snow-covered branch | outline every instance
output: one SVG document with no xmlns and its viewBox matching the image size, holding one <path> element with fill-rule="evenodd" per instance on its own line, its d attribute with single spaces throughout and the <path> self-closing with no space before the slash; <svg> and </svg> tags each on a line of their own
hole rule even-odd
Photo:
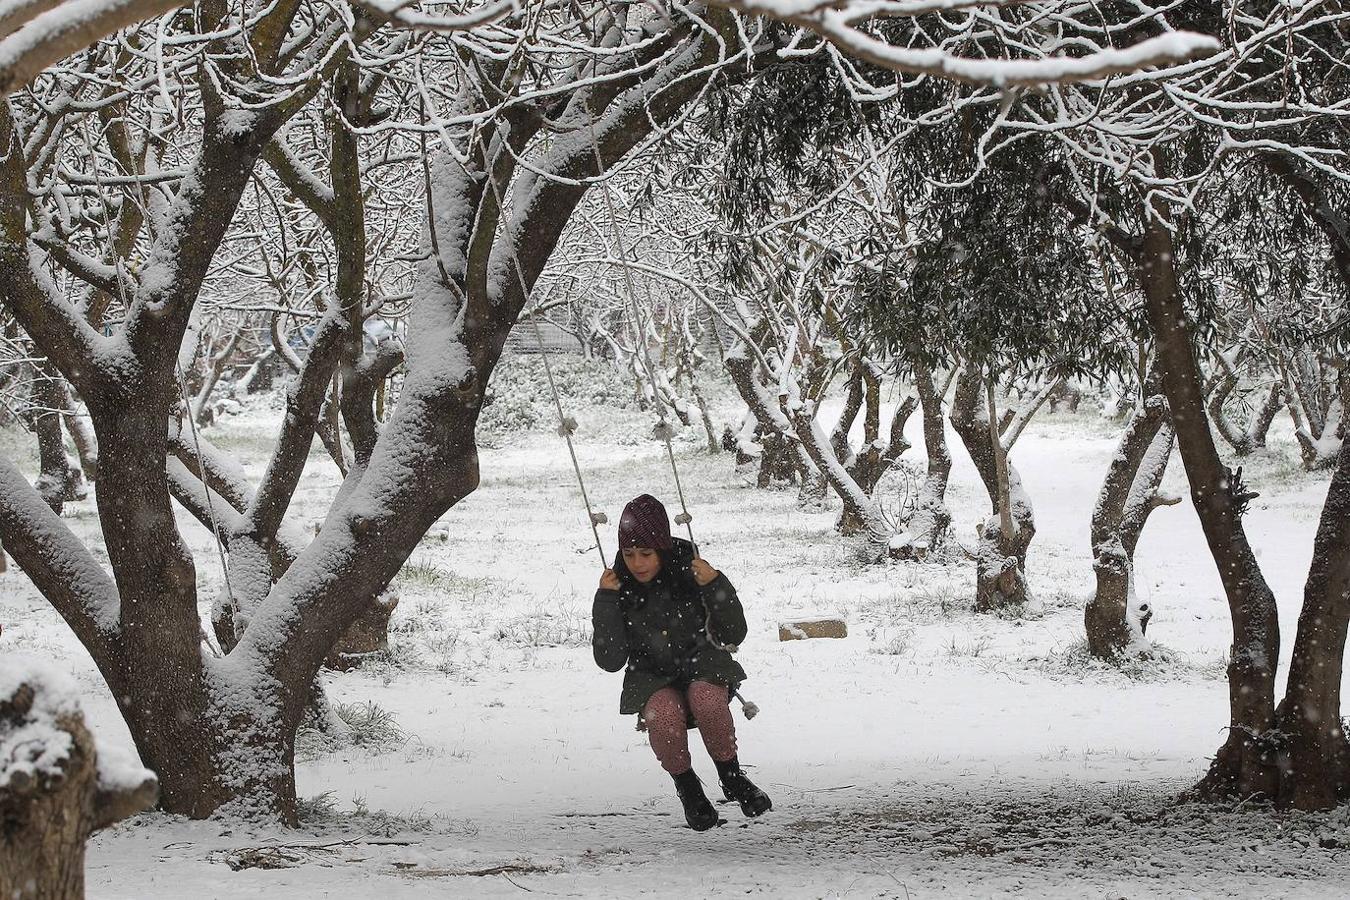
<svg viewBox="0 0 1350 900">
<path fill-rule="evenodd" d="M 50 66 L 72 54 L 123 28 L 190 4 L 184 0 L 5 0 L 0 6 L 0 99 L 21 88 Z"/>
<path fill-rule="evenodd" d="M 105 650 L 110 647 L 118 631 L 120 602 L 117 587 L 89 551 L 42 499 L 20 471 L 6 458 L 0 455 L 0 541 L 38 588 L 87 646 Z"/>
<path fill-rule="evenodd" d="M 1095 81 L 1117 74 L 1134 72 L 1156 66 L 1178 64 L 1219 50 L 1219 42 L 1212 37 L 1181 31 L 1151 37 L 1125 48 L 1100 47 L 1080 56 L 1046 55 L 1039 58 L 980 59 L 958 55 L 940 47 L 911 47 L 896 45 L 874 35 L 868 25 L 882 19 L 920 16 L 929 13 L 1017 5 L 1037 8 L 1054 15 L 1064 3 L 1006 3 L 971 0 L 923 0 L 916 2 L 879 2 L 875 0 L 709 0 L 710 4 L 754 15 L 763 15 L 803 28 L 826 40 L 847 55 L 899 73 L 931 75 L 972 84 L 1004 86 Z"/>
</svg>

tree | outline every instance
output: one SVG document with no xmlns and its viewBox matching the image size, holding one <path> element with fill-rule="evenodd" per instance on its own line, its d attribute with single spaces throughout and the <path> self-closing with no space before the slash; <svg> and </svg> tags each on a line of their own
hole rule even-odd
<svg viewBox="0 0 1350 900">
<path fill-rule="evenodd" d="M 1121 143 L 1117 127 L 1066 130 L 1055 137 L 1083 161 L 1075 164 L 1083 195 L 1061 197 L 1128 262 L 1139 287 L 1192 498 L 1228 600 L 1234 635 L 1229 668 L 1230 725 L 1228 737 L 1196 791 L 1204 797 L 1259 796 L 1304 809 L 1334 805 L 1350 783 L 1350 749 L 1340 722 L 1339 687 L 1350 611 L 1343 604 L 1350 577 L 1350 530 L 1345 523 L 1350 494 L 1350 454 L 1342 444 L 1318 527 L 1284 700 L 1275 705 L 1275 684 L 1280 642 L 1276 603 L 1243 525 L 1243 512 L 1254 493 L 1220 458 L 1208 416 L 1201 354 L 1212 347 L 1213 269 L 1206 261 L 1206 246 L 1217 225 L 1222 232 L 1231 220 L 1216 219 L 1201 193 L 1205 176 L 1241 171 L 1249 180 L 1242 188 L 1259 214 L 1236 221 L 1265 224 L 1296 207 L 1273 202 L 1279 194 L 1251 190 L 1269 156 L 1317 162 L 1319 201 L 1311 206 L 1323 239 L 1305 242 L 1301 253 L 1340 271 L 1334 203 L 1326 202 L 1346 176 L 1344 149 L 1331 141 L 1343 126 L 1327 119 L 1325 101 L 1345 91 L 1343 10 L 1337 3 L 1315 4 L 1290 20 L 1275 10 L 1241 11 L 1214 2 L 1189 8 L 1180 23 L 1221 34 L 1224 49 L 1207 64 L 1190 69 L 1163 95 L 1139 79 L 1126 79 L 1128 105 L 1106 102 L 1093 113 L 1149 137 L 1147 153 L 1132 142 Z M 1051 89 L 1053 116 L 1084 111 L 1104 99 L 1096 91 Z M 1296 65 L 1314 88 L 1292 97 L 1280 75 Z M 1127 156 L 1136 161 L 1106 175 L 1095 164 Z M 1048 120 L 1028 103 L 1028 120 L 1034 127 Z M 1139 27 L 1152 30 L 1164 23 L 1150 20 Z"/>
<path fill-rule="evenodd" d="M 1174 435 L 1156 366 L 1144 378 L 1141 395 L 1110 464 L 1093 513 L 1090 534 L 1097 588 L 1085 608 L 1084 618 L 1089 652 L 1094 656 L 1111 661 L 1148 654 L 1150 646 L 1144 633 L 1153 610 L 1135 595 L 1134 550 L 1150 513 L 1159 506 L 1179 503 L 1182 499 L 1162 492 L 1161 483 L 1173 449 Z"/>
<path fill-rule="evenodd" d="M 507 59 L 466 60 L 445 38 L 424 34 L 420 51 L 388 62 L 409 67 L 396 84 L 374 70 L 351 74 L 352 47 L 396 39 L 367 18 L 303 29 L 300 43 L 282 43 L 292 24 L 319 12 L 303 3 L 280 5 L 246 25 L 221 6 L 176 19 L 183 144 L 162 148 L 152 165 L 125 166 L 102 201 L 109 216 L 141 210 L 129 249 L 104 262 L 81 248 L 84 232 L 42 203 L 28 204 L 30 172 L 59 154 L 61 137 L 25 94 L 0 111 L 0 136 L 5 146 L 0 273 L 7 308 L 88 403 L 101 450 L 97 503 L 112 570 L 111 579 L 8 462 L 0 466 L 0 534 L 6 547 L 90 650 L 130 726 L 142 759 L 160 775 L 162 807 L 196 817 L 219 811 L 294 819 L 293 739 L 319 667 L 338 640 L 380 594 L 429 526 L 478 483 L 474 428 L 486 383 L 507 336 L 587 184 L 657 132 L 697 95 L 717 60 L 714 40 L 687 19 L 606 13 L 552 23 L 564 39 L 541 49 L 525 39 L 534 21 L 521 14 L 506 24 L 518 50 Z M 355 462 L 321 531 L 291 562 L 279 525 L 302 469 L 322 401 L 358 311 L 340 279 L 309 346 L 263 481 L 251 486 L 190 427 L 168 428 L 180 419 L 179 347 L 239 205 L 282 127 L 313 102 L 341 102 L 353 78 L 398 109 L 427 107 L 426 121 L 446 132 L 428 160 L 427 226 L 413 286 L 403 388 L 390 420 L 374 435 L 348 417 Z M 200 639 L 194 564 L 173 524 L 172 495 L 210 522 L 229 547 L 234 644 L 217 653 Z M 140 36 L 98 47 L 79 63 L 125 85 L 136 85 Z M 65 278 L 94 284 L 108 300 L 97 317 L 67 299 Z M 125 121 L 162 115 L 153 92 L 123 95 Z M 71 78 L 58 71 L 34 87 L 58 99 L 70 89 Z M 119 148 L 105 143 L 83 166 L 115 164 Z M 334 192 L 356 183 L 339 175 L 341 152 L 328 160 Z M 632 43 L 631 54 L 591 51 L 605 43 Z M 46 224 L 71 232 L 63 239 L 43 242 Z M 530 52 L 548 55 L 549 65 L 533 66 Z M 49 277 L 47 259 L 60 266 L 61 280 Z"/>
</svg>

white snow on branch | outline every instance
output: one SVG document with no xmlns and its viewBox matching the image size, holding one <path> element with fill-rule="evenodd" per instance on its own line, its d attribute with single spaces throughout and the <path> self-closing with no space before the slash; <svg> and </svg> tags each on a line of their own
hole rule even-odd
<svg viewBox="0 0 1350 900">
<path fill-rule="evenodd" d="M 378 18 L 387 19 L 395 26 L 420 31 L 448 33 L 468 30 L 491 23 L 508 15 L 519 8 L 518 0 L 495 0 L 464 12 L 446 13 L 428 13 L 408 10 L 417 0 L 351 0 L 352 5 L 368 12 Z"/>
<path fill-rule="evenodd" d="M 1097 50 L 1080 57 L 1059 56 L 1040 59 L 978 59 L 956 56 L 940 48 L 914 48 L 894 45 L 865 32 L 857 27 L 877 18 L 910 16 L 950 9 L 1003 6 L 1009 4 L 942 0 L 912 3 L 892 3 L 869 0 L 710 0 L 711 4 L 747 13 L 771 17 L 803 28 L 825 38 L 845 54 L 897 72 L 933 75 L 963 82 L 999 86 L 1048 84 L 1095 80 L 1114 74 L 1135 72 L 1152 66 L 1180 63 L 1220 50 L 1220 43 L 1212 37 L 1189 32 L 1173 32 L 1147 39 L 1127 48 Z"/>
<path fill-rule="evenodd" d="M 62 2 L 47 0 L 0 0 L 0 98 L 20 88 L 49 66 L 123 28 L 189 4 L 184 0 L 69 0 Z"/>
<path fill-rule="evenodd" d="M 0 527 L 3 531 L 7 548 L 22 567 L 29 561 L 23 543 L 30 542 L 42 565 L 69 594 L 66 598 L 49 598 L 64 617 L 85 619 L 104 635 L 116 634 L 120 621 L 120 598 L 114 583 L 88 550 L 42 499 L 19 470 L 6 458 L 0 456 Z M 40 585 L 47 580 L 39 576 L 33 580 Z"/>
</svg>

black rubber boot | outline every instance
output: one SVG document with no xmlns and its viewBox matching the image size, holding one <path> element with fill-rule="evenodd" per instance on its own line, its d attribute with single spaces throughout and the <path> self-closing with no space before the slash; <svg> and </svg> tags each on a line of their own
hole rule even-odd
<svg viewBox="0 0 1350 900">
<path fill-rule="evenodd" d="M 744 774 L 737 758 L 733 758 L 724 762 L 715 762 L 724 794 L 727 799 L 738 802 L 743 813 L 749 817 L 756 817 L 772 809 L 772 802 L 768 795 L 752 783 Z"/>
<path fill-rule="evenodd" d="M 706 796 L 700 781 L 694 771 L 691 769 L 684 773 L 672 776 L 675 783 L 678 795 L 683 807 L 687 823 L 693 831 L 705 831 L 719 824 L 719 818 L 716 810 Z"/>
</svg>

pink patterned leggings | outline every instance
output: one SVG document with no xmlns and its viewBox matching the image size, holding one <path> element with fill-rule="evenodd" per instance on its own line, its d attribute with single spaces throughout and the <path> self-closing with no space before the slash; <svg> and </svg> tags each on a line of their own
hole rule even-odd
<svg viewBox="0 0 1350 900">
<path fill-rule="evenodd" d="M 685 693 L 674 687 L 665 687 L 655 692 L 646 703 L 643 714 L 650 744 L 664 770 L 673 775 L 689 771 L 692 767 L 688 741 L 687 716 L 691 711 L 710 756 L 715 761 L 724 762 L 736 756 L 737 752 L 734 724 L 729 706 L 727 686 L 701 681 L 693 681 Z"/>
</svg>

